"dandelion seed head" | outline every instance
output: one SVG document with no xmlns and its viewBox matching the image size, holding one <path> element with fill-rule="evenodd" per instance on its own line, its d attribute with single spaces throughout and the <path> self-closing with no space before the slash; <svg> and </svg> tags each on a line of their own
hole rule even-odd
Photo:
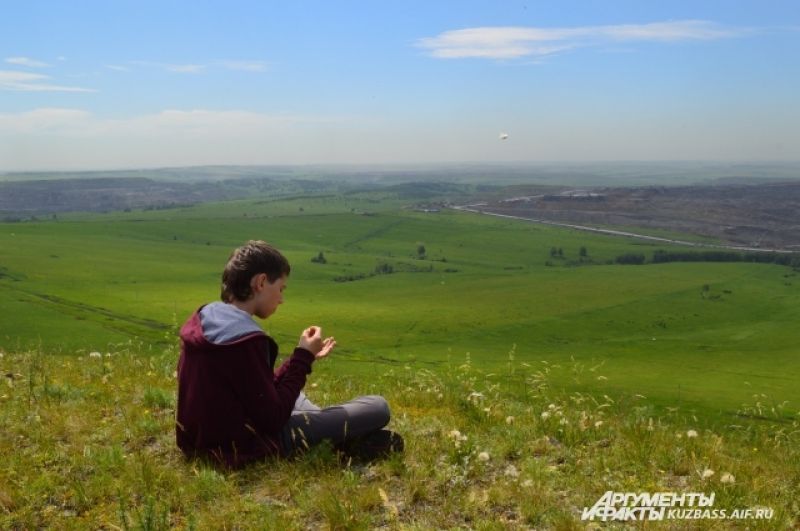
<svg viewBox="0 0 800 531">
<path fill-rule="evenodd" d="M 486 462 L 490 460 L 490 456 L 487 451 L 486 453 L 484 450 L 484 452 L 480 452 L 478 455 L 478 459 L 483 462 Z"/>
<path fill-rule="evenodd" d="M 541 418 L 544 420 L 548 419 L 550 417 L 550 413 L 547 411 L 545 411 L 541 413 Z"/>
<path fill-rule="evenodd" d="M 713 476 L 715 473 L 713 470 L 709 469 L 705 469 L 702 473 L 701 475 L 702 479 L 707 479 Z"/>
<path fill-rule="evenodd" d="M 523 481 L 521 485 L 524 487 L 528 488 L 533 486 L 533 481 L 530 479 L 525 479 L 527 480 Z"/>
<path fill-rule="evenodd" d="M 504 473 L 504 475 L 508 477 L 517 478 L 519 477 L 519 472 L 516 467 L 512 464 L 510 464 L 505 468 Z"/>
<path fill-rule="evenodd" d="M 510 425 L 514 423 L 515 418 L 512 416 L 507 416 L 505 420 L 506 424 Z"/>
<path fill-rule="evenodd" d="M 698 432 L 695 430 L 688 430 L 686 433 L 687 438 L 694 438 L 698 437 Z"/>
<path fill-rule="evenodd" d="M 102 354 L 100 352 L 94 351 L 92 352 L 90 352 L 89 357 L 92 358 L 102 358 Z"/>
<path fill-rule="evenodd" d="M 599 428 L 600 427 L 603 425 L 603 421 L 601 420 L 599 420 L 594 423 L 595 428 Z"/>
<path fill-rule="evenodd" d="M 731 484 L 735 483 L 735 478 L 733 474 L 729 473 L 725 472 L 727 473 L 723 473 L 720 479 L 721 484 L 722 483 Z"/>
</svg>

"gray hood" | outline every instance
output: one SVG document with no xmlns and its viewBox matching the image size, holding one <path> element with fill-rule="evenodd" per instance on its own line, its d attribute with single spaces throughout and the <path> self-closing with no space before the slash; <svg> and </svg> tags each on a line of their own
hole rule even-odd
<svg viewBox="0 0 800 531">
<path fill-rule="evenodd" d="M 200 317 L 203 334 L 208 341 L 215 344 L 223 344 L 232 342 L 241 337 L 255 333 L 265 333 L 247 312 L 243 311 L 231 304 L 220 302 L 213 302 L 203 307 L 200 312 Z"/>
</svg>

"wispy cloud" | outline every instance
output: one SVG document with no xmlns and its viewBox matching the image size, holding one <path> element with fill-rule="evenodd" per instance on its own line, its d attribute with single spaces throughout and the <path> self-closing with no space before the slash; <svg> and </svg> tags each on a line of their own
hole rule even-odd
<svg viewBox="0 0 800 531">
<path fill-rule="evenodd" d="M 13 65 L 34 68 L 40 68 L 49 67 L 50 65 L 41 61 L 36 60 L 26 57 L 9 57 L 5 58 L 5 62 Z"/>
<path fill-rule="evenodd" d="M 126 72 L 130 70 L 128 67 L 117 65 L 105 65 L 106 68 L 112 70 L 117 71 Z"/>
<path fill-rule="evenodd" d="M 711 40 L 738 36 L 750 31 L 742 28 L 728 28 L 712 22 L 699 20 L 686 20 L 640 24 L 591 26 L 564 28 L 517 27 L 481 27 L 447 31 L 433 37 L 419 39 L 415 45 L 429 51 L 430 56 L 444 59 L 467 58 L 511 59 L 528 57 L 538 58 L 581 47 L 599 46 L 623 42 L 676 42 L 698 40 Z"/>
<path fill-rule="evenodd" d="M 207 65 L 199 64 L 180 64 L 159 62 L 153 61 L 138 60 L 136 61 L 131 61 L 130 64 L 138 66 L 153 68 L 158 68 L 169 72 L 191 74 L 199 73 L 207 69 Z"/>
<path fill-rule="evenodd" d="M 96 92 L 96 90 L 87 88 L 70 86 L 55 85 L 49 81 L 50 77 L 45 75 L 27 72 L 16 71 L 0 70 L 0 90 L 12 91 L 35 92 Z"/>
<path fill-rule="evenodd" d="M 221 69 L 250 72 L 264 72 L 267 68 L 267 62 L 255 60 L 250 60 L 230 59 L 232 60 L 213 61 L 203 64 L 180 64 L 149 61 L 133 61 L 129 64 L 152 68 L 158 68 L 169 72 L 189 74 L 195 74 L 215 69 Z M 123 68 L 112 65 L 107 65 L 107 68 L 118 70 Z"/>
<path fill-rule="evenodd" d="M 261 72 L 266 70 L 267 64 L 262 61 L 238 60 L 230 60 L 226 61 L 220 61 L 218 64 L 224 68 L 231 70 L 247 71 L 252 72 Z"/>
<path fill-rule="evenodd" d="M 166 64 L 168 65 L 163 65 L 165 69 L 172 72 L 183 73 L 198 73 L 204 71 L 207 67 L 206 65 L 190 64 Z"/>
<path fill-rule="evenodd" d="M 161 135 L 165 138 L 175 134 L 213 138 L 257 136 L 269 132 L 279 134 L 293 124 L 312 124 L 335 123 L 347 119 L 339 116 L 320 116 L 285 114 L 268 114 L 243 110 L 219 110 L 197 109 L 188 110 L 168 109 L 156 113 L 116 119 L 100 117 L 82 109 L 66 108 L 38 108 L 33 110 L 16 113 L 0 113 L 0 133 L 37 133 L 57 131 L 65 136 L 82 137 L 95 135 L 99 137 L 131 135 L 148 138 Z"/>
</svg>

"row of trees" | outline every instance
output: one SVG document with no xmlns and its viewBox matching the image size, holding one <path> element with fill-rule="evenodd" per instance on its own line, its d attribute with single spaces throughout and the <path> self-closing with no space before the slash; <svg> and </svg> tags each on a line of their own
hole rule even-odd
<svg viewBox="0 0 800 531">
<path fill-rule="evenodd" d="M 785 266 L 800 267 L 800 256 L 796 253 L 754 252 L 737 252 L 716 250 L 710 251 L 687 251 L 681 252 L 658 250 L 653 253 L 652 263 L 681 262 L 743 262 L 772 263 Z"/>
<path fill-rule="evenodd" d="M 752 252 L 738 252 L 717 250 L 709 251 L 675 251 L 655 250 L 650 263 L 687 262 L 744 262 L 771 263 L 800 269 L 800 254 L 796 253 Z M 619 264 L 632 265 L 640 265 L 646 263 L 646 256 L 641 253 L 627 253 L 616 257 L 615 262 Z"/>
</svg>

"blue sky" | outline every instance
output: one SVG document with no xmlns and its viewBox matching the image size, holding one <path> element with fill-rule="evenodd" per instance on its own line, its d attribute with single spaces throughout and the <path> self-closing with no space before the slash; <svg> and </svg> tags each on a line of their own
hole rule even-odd
<svg viewBox="0 0 800 531">
<path fill-rule="evenodd" d="M 288 2 L 116 1 L 46 2 L 5 2 L 0 27 L 0 171 L 46 169 L 92 169 L 216 164 L 410 163 L 492 161 L 694 160 L 797 160 L 800 156 L 800 5 L 791 1 L 537 2 L 356 2 L 306 1 Z"/>
</svg>

